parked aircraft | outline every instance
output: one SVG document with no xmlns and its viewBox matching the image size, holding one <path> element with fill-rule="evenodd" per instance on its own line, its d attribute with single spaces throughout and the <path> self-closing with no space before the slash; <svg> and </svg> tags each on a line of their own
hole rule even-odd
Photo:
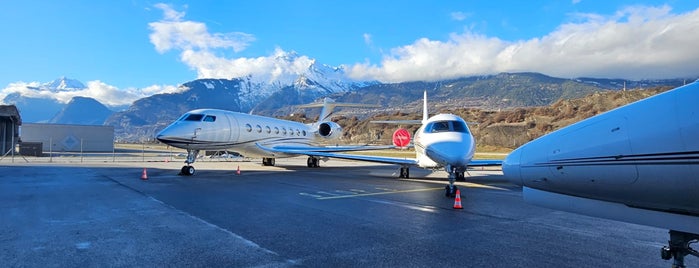
<svg viewBox="0 0 699 268">
<path fill-rule="evenodd" d="M 674 258 L 674 267 L 684 267 L 684 257 L 689 254 L 699 256 L 698 252 L 691 248 L 689 244 L 699 242 L 699 164 L 699 81 L 685 86 L 600 114 L 556 131 L 523 145 L 509 154 L 503 164 L 504 175 L 514 182 L 523 186 L 523 197 L 527 202 L 555 209 L 617 220 L 669 229 L 670 233 L 669 245 L 660 250 L 664 259 Z"/>
<path fill-rule="evenodd" d="M 427 107 L 427 95 L 425 91 L 424 98 L 422 126 L 416 132 L 414 140 L 416 155 L 413 159 L 344 154 L 340 152 L 389 148 L 394 146 L 320 146 L 317 141 L 338 139 L 341 135 L 341 126 L 329 120 L 334 107 L 343 106 L 351 106 L 356 107 L 365 105 L 338 103 L 328 99 L 322 104 L 307 105 L 302 107 L 323 107 L 318 122 L 310 124 L 215 109 L 204 109 L 194 110 L 184 114 L 176 121 L 157 134 L 156 138 L 163 143 L 187 150 L 188 155 L 180 174 L 191 175 L 195 172 L 193 165 L 200 150 L 213 150 L 230 149 L 248 156 L 262 157 L 263 165 L 274 166 L 275 158 L 308 155 L 307 167 L 319 167 L 319 159 L 336 158 L 395 164 L 401 165 L 400 177 L 408 179 L 410 166 L 433 169 L 444 168 L 449 175 L 449 185 L 445 187 L 446 195 L 453 196 L 457 188 L 453 182 L 458 178 L 462 178 L 468 166 L 500 165 L 502 161 L 496 160 L 472 160 L 475 150 L 474 139 L 465 121 L 456 115 L 448 114 L 441 114 L 428 118 Z"/>
</svg>

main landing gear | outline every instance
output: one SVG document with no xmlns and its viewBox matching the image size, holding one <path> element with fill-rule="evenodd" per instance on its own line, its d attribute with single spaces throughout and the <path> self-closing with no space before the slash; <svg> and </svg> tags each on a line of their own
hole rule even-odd
<svg viewBox="0 0 699 268">
<path fill-rule="evenodd" d="M 661 258 L 665 260 L 673 259 L 673 268 L 682 268 L 686 267 L 684 264 L 684 257 L 688 255 L 699 257 L 699 252 L 691 248 L 690 244 L 699 242 L 699 235 L 697 234 L 687 233 L 678 231 L 670 230 L 669 232 L 670 236 L 670 240 L 668 242 L 668 246 L 663 247 L 661 250 Z"/>
<path fill-rule="evenodd" d="M 262 158 L 262 165 L 265 166 L 274 166 L 275 164 L 275 158 L 268 158 L 264 157 L 266 158 Z"/>
<path fill-rule="evenodd" d="M 454 197 L 456 196 L 456 192 L 458 189 L 456 185 L 454 185 L 455 181 L 458 180 L 465 180 L 465 178 L 464 171 L 462 171 L 455 167 L 450 166 L 452 165 L 447 165 L 445 168 L 449 175 L 448 180 L 449 178 L 449 185 L 445 186 L 445 196 L 450 197 Z"/>
<path fill-rule="evenodd" d="M 181 168 L 181 172 L 177 175 L 182 175 L 189 176 L 194 175 L 195 171 L 195 168 L 190 165 L 195 162 L 199 152 L 199 150 L 197 150 L 187 149 L 187 157 L 185 161 L 186 165 Z"/>
<path fill-rule="evenodd" d="M 309 156 L 307 160 L 307 167 L 312 168 L 316 168 L 320 167 L 319 164 L 320 159 L 315 157 Z"/>
<path fill-rule="evenodd" d="M 399 178 L 403 178 L 408 179 L 409 177 L 409 167 L 407 166 L 402 166 L 400 169 Z"/>
</svg>

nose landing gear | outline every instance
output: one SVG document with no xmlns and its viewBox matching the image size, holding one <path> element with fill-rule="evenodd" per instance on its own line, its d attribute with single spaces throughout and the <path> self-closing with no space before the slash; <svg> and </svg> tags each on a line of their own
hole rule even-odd
<svg viewBox="0 0 699 268">
<path fill-rule="evenodd" d="M 698 252 L 690 247 L 690 244 L 695 243 L 699 241 L 699 235 L 695 234 L 682 232 L 678 231 L 670 230 L 669 232 L 670 236 L 670 240 L 668 242 L 668 246 L 664 246 L 661 250 L 661 258 L 665 260 L 673 259 L 673 268 L 682 268 L 686 267 L 684 264 L 684 257 L 688 255 L 699 257 L 699 252 Z"/>
<path fill-rule="evenodd" d="M 190 165 L 195 162 L 199 152 L 199 150 L 197 150 L 187 149 L 187 157 L 185 161 L 186 165 L 182 167 L 180 172 L 178 175 L 190 176 L 195 174 L 195 168 Z"/>
<path fill-rule="evenodd" d="M 464 171 L 462 171 L 455 167 L 450 166 L 452 165 L 447 165 L 447 167 L 445 168 L 449 175 L 448 180 L 449 178 L 449 183 L 450 184 L 445 187 L 445 196 L 450 197 L 454 197 L 456 196 L 456 192 L 458 189 L 456 185 L 454 185 L 454 184 L 457 179 L 461 180 L 465 180 L 464 177 Z"/>
</svg>

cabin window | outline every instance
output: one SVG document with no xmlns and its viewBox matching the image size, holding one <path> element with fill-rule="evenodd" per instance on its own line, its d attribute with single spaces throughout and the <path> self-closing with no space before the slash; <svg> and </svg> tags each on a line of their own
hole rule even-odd
<svg viewBox="0 0 699 268">
<path fill-rule="evenodd" d="M 296 131 L 296 135 L 299 136 L 300 136 L 300 131 L 298 128 Z"/>
<path fill-rule="evenodd" d="M 293 136 L 294 132 L 293 128 L 289 128 L 289 135 L 292 136 Z"/>
<path fill-rule="evenodd" d="M 268 126 L 266 126 L 265 129 L 266 133 L 269 133 L 267 134 L 271 133 L 271 128 Z"/>
<path fill-rule="evenodd" d="M 262 131 L 262 127 L 260 125 L 256 125 L 256 129 L 258 133 L 261 133 Z"/>
<path fill-rule="evenodd" d="M 201 121 L 204 116 L 203 114 L 189 114 L 185 119 L 185 121 Z"/>
<path fill-rule="evenodd" d="M 216 118 L 216 116 L 208 115 L 205 116 L 203 121 L 206 122 L 215 122 Z"/>
<path fill-rule="evenodd" d="M 249 124 L 247 124 L 245 125 L 247 132 L 251 132 L 252 130 L 252 126 Z"/>
<path fill-rule="evenodd" d="M 280 132 L 279 128 L 278 127 L 274 127 L 275 133 L 275 134 L 279 134 Z"/>
<path fill-rule="evenodd" d="M 305 137 L 307 134 L 305 130 L 303 130 L 302 133 L 303 136 Z"/>
<path fill-rule="evenodd" d="M 287 134 L 287 132 L 286 128 L 282 127 L 282 134 L 285 135 Z"/>
</svg>

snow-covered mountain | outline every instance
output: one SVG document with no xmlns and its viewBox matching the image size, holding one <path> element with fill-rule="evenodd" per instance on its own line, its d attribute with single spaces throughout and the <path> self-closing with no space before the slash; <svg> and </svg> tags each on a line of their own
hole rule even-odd
<svg viewBox="0 0 699 268">
<path fill-rule="evenodd" d="M 298 72 L 281 72 L 277 75 L 271 75 L 276 70 L 270 70 L 269 74 L 256 75 L 252 74 L 243 77 L 230 79 L 199 79 L 181 84 L 177 93 L 163 94 L 158 94 L 138 100 L 130 107 L 124 111 L 116 113 L 106 120 L 105 124 L 115 126 L 116 136 L 126 140 L 134 140 L 144 136 L 151 137 L 159 130 L 187 111 L 200 108 L 212 108 L 223 109 L 241 112 L 249 112 L 253 110 L 257 113 L 268 111 L 273 111 L 285 106 L 308 103 L 331 94 L 339 94 L 354 90 L 368 85 L 377 84 L 378 82 L 355 81 L 349 78 L 342 67 L 334 67 L 318 64 L 313 60 L 307 61 L 307 66 L 298 67 L 299 62 L 295 53 L 288 53 L 275 59 L 278 66 L 296 64 Z"/>
<path fill-rule="evenodd" d="M 77 91 L 82 90 L 87 88 L 83 83 L 77 80 L 64 77 L 59 77 L 61 78 L 43 84 L 38 87 L 28 87 L 28 88 L 41 91 L 58 92 L 73 91 Z"/>
<path fill-rule="evenodd" d="M 59 112 L 67 105 L 60 101 L 56 96 L 59 92 L 78 91 L 86 89 L 84 84 L 77 80 L 62 77 L 53 81 L 41 84 L 37 86 L 28 86 L 20 91 L 6 95 L 2 102 L 6 104 L 15 104 L 20 112 L 23 122 L 40 123 L 47 123 Z"/>
</svg>

